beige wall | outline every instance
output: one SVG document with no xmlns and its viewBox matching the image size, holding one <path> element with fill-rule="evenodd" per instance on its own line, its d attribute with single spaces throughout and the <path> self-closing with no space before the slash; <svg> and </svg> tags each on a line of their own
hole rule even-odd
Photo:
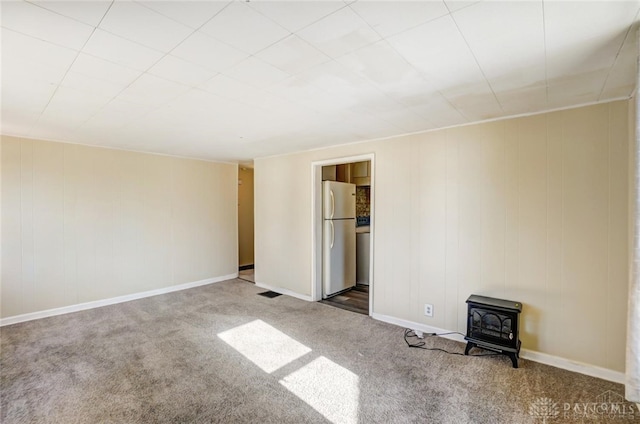
<svg viewBox="0 0 640 424">
<path fill-rule="evenodd" d="M 311 296 L 311 162 L 367 153 L 375 153 L 374 198 L 375 240 L 373 293 L 375 313 L 460 332 L 466 331 L 466 299 L 472 293 L 516 300 L 525 303 L 521 338 L 525 348 L 618 371 L 624 371 L 628 254 L 628 101 L 618 102 L 444 130 L 367 143 L 256 160 L 256 281 Z M 425 302 L 434 304 L 434 318 L 423 316 Z"/>
<path fill-rule="evenodd" d="M 140 292 L 237 273 L 237 166 L 232 165 L 60 143 L 29 140 L 3 136 L 1 140 L 2 158 L 2 249 L 1 316 L 7 317 Z"/>
<path fill-rule="evenodd" d="M 254 177 L 253 169 L 249 168 L 240 167 L 238 171 L 238 230 L 239 252 L 239 266 L 254 265 Z"/>
</svg>

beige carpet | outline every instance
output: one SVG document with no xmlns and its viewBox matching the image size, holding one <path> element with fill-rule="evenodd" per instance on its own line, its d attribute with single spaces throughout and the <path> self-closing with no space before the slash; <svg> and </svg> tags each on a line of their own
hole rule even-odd
<svg viewBox="0 0 640 424">
<path fill-rule="evenodd" d="M 327 305 L 306 302 L 286 296 L 270 299 L 256 294 L 264 290 L 240 279 L 96 309 L 9 326 L 1 328 L 1 417 L 3 423 L 369 423 L 561 423 L 640 422 L 640 413 L 618 397 L 624 393 L 620 385 L 523 360 L 520 369 L 512 369 L 507 357 L 468 357 L 408 348 L 403 339 L 403 329 Z M 464 344 L 432 337 L 426 344 L 462 353 Z M 597 402 L 617 406 L 612 414 L 588 410 Z"/>
</svg>

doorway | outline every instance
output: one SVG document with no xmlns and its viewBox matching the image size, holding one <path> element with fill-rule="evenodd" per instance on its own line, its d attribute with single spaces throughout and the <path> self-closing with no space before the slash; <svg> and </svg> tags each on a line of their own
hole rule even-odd
<svg viewBox="0 0 640 424">
<path fill-rule="evenodd" d="M 240 165 L 238 169 L 238 249 L 239 271 L 239 278 L 255 283 L 254 264 L 254 175 L 253 168 L 247 165 Z"/>
<path fill-rule="evenodd" d="M 367 154 L 312 163 L 312 189 L 313 233 L 312 266 L 313 270 L 312 281 L 312 296 L 313 300 L 355 312 L 371 315 L 373 311 L 374 279 L 372 262 L 374 247 L 373 239 L 374 215 L 374 154 Z M 325 224 L 323 217 L 323 181 L 334 181 L 353 184 L 355 188 L 356 202 L 355 224 L 356 240 L 356 280 L 344 285 L 346 289 L 337 293 L 332 293 L 327 299 L 323 299 L 327 295 L 323 291 L 323 262 L 323 228 Z"/>
</svg>

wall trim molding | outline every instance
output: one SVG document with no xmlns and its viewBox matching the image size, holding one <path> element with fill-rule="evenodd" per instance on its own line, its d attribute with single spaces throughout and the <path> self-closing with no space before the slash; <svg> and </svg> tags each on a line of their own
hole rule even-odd
<svg viewBox="0 0 640 424">
<path fill-rule="evenodd" d="M 552 355 L 527 349 L 521 349 L 520 356 L 521 358 L 567 370 L 621 384 L 625 383 L 625 374 L 621 372 Z M 452 331 L 402 319 L 372 312 L 371 317 L 377 320 L 402 327 L 420 331 L 424 333 L 446 333 Z M 448 334 L 440 337 L 460 342 L 465 343 L 464 336 L 458 334 Z"/>
<path fill-rule="evenodd" d="M 256 160 L 283 157 L 305 153 L 332 149 L 361 144 L 391 140 L 397 138 L 420 135 L 443 130 L 501 121 L 540 115 L 568 110 L 581 108 L 628 100 L 634 97 L 637 90 L 637 86 L 633 93 L 627 96 L 620 96 L 610 99 L 593 101 L 580 104 L 547 109 L 534 112 L 527 112 L 505 116 L 463 123 L 417 131 L 363 140 L 353 141 L 334 145 L 283 153 L 278 153 L 270 155 L 254 158 Z"/>
<path fill-rule="evenodd" d="M 197 287 L 237 278 L 238 273 L 234 273 L 226 275 L 173 286 L 120 296 L 62 307 L 13 316 L 0 319 L 0 327 L 43 318 L 81 311 L 130 301 Z"/>
<path fill-rule="evenodd" d="M 254 284 L 258 287 L 273 291 L 281 294 L 289 296 L 306 301 L 311 302 L 313 301 L 312 297 L 307 295 L 303 295 L 287 289 L 276 287 L 271 286 L 267 284 L 257 282 Z"/>
</svg>

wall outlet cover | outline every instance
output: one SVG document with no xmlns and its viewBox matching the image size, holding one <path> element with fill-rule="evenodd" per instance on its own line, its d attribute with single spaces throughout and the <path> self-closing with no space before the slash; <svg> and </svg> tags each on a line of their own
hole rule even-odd
<svg viewBox="0 0 640 424">
<path fill-rule="evenodd" d="M 433 317 L 433 305 L 431 304 L 425 304 L 424 309 L 424 314 L 429 317 Z"/>
</svg>

